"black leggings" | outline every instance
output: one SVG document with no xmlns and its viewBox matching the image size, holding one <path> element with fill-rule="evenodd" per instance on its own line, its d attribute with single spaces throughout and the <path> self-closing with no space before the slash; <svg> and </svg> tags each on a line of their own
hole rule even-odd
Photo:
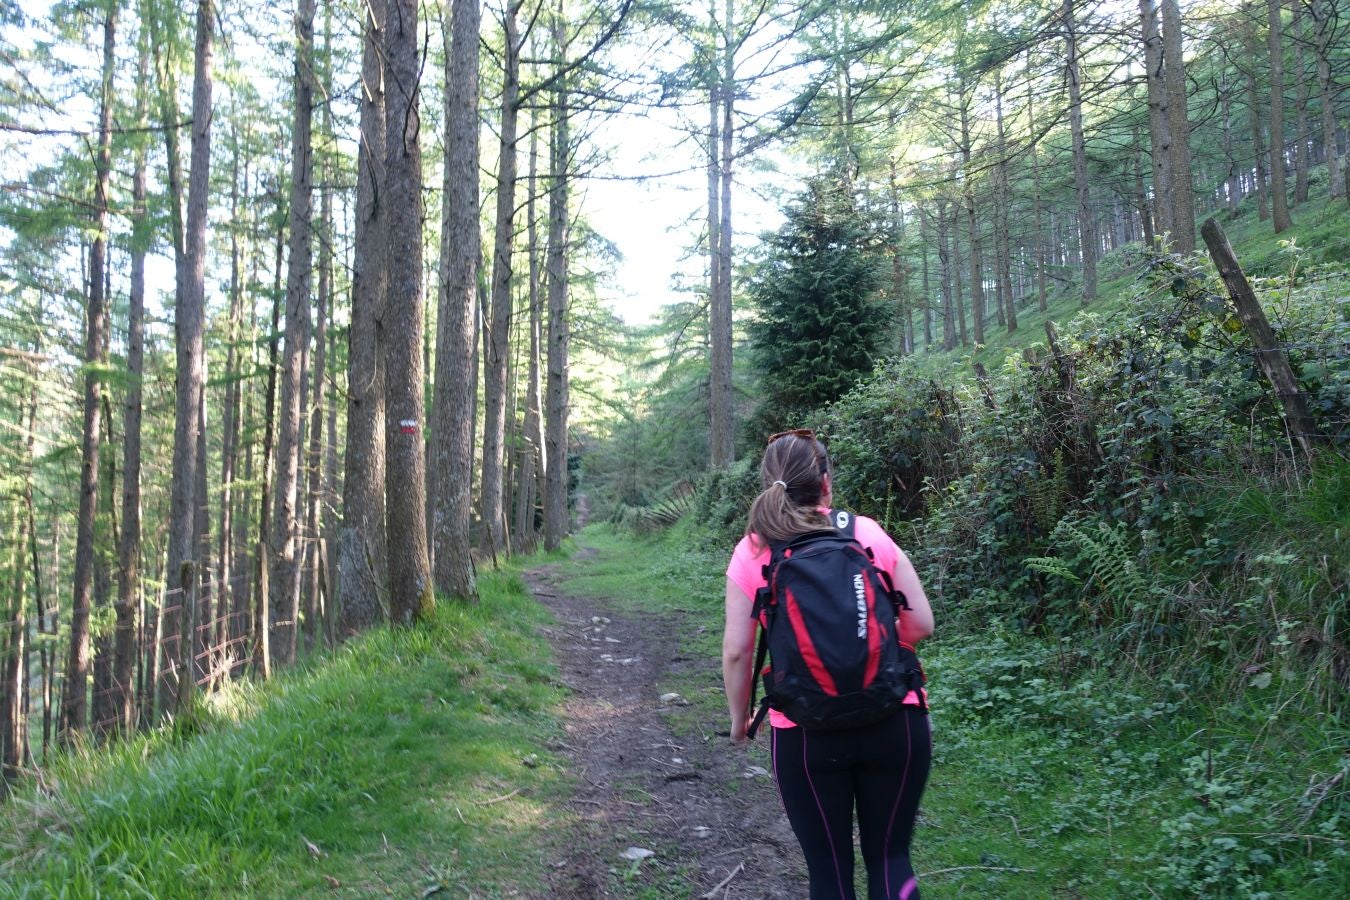
<svg viewBox="0 0 1350 900">
<path fill-rule="evenodd" d="M 918 900 L 919 893 L 908 853 L 919 802 L 928 776 L 931 760 L 931 739 L 927 714 L 917 707 L 905 707 L 901 712 L 875 725 L 840 731 L 805 731 L 800 728 L 772 729 L 772 751 L 775 779 L 790 823 L 803 850 L 809 872 L 811 900 L 855 900 L 852 814 L 856 803 L 862 851 L 868 874 L 868 900 Z"/>
</svg>

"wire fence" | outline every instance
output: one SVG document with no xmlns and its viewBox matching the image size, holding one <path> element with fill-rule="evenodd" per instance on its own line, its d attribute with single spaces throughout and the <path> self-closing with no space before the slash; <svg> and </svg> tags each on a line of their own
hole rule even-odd
<svg viewBox="0 0 1350 900">
<path fill-rule="evenodd" d="M 188 563 L 191 587 L 141 592 L 128 634 L 119 633 L 111 579 L 104 572 L 90 620 L 91 637 L 85 698 L 88 730 L 96 736 L 149 727 L 180 710 L 191 691 L 211 693 L 239 677 L 270 674 L 273 665 L 285 665 L 331 640 L 332 605 L 326 540 L 314 539 L 299 542 L 293 572 L 283 589 L 294 598 L 275 610 L 266 548 L 237 561 L 236 570 L 226 575 L 217 560 L 198 570 Z M 10 769 L 22 769 L 45 757 L 62 736 L 70 664 L 69 609 L 50 596 L 35 604 L 31 589 L 20 601 L 34 610 L 8 605 L 0 619 L 0 760 Z"/>
</svg>

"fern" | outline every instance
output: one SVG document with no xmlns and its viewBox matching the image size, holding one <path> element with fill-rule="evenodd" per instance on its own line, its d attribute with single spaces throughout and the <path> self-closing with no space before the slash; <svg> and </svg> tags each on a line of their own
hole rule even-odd
<svg viewBox="0 0 1350 900">
<path fill-rule="evenodd" d="M 1029 557 L 1023 560 L 1026 567 L 1033 571 L 1061 578 L 1076 584 L 1081 584 L 1082 580 L 1069 566 L 1063 559 L 1052 557 Z"/>
<path fill-rule="evenodd" d="M 1068 470 L 1063 451 L 1056 450 L 1051 471 L 1048 477 L 1039 477 L 1031 479 L 1027 485 L 1027 495 L 1033 520 L 1044 531 L 1050 531 L 1061 518 L 1069 493 Z"/>
<path fill-rule="evenodd" d="M 1065 518 L 1056 525 L 1051 535 L 1052 543 L 1076 550 L 1071 557 L 1067 555 L 1029 558 L 1026 562 L 1028 568 L 1078 583 L 1095 584 L 1100 594 L 1112 606 L 1111 615 L 1119 619 L 1132 604 L 1150 593 L 1150 586 L 1140 572 L 1127 528 L 1123 523 L 1113 526 L 1103 521 L 1078 522 Z M 1085 580 L 1076 573 L 1085 568 L 1089 571 Z"/>
</svg>

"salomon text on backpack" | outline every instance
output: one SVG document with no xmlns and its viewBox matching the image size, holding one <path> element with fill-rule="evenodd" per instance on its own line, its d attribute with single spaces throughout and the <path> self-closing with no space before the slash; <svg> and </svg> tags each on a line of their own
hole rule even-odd
<svg viewBox="0 0 1350 900">
<path fill-rule="evenodd" d="M 896 712 L 912 690 L 924 706 L 923 673 L 913 649 L 899 643 L 896 614 L 907 605 L 902 593 L 893 588 L 889 575 L 874 564 L 871 553 L 854 538 L 854 518 L 847 511 L 828 512 L 833 528 L 801 534 L 786 542 L 770 543 L 771 557 L 764 570 L 768 585 L 757 592 L 753 612 L 761 627 L 754 672 L 764 685 L 764 700 L 747 732 L 752 738 L 770 708 L 777 709 L 804 729 L 829 730 L 857 727 L 879 721 Z"/>
</svg>

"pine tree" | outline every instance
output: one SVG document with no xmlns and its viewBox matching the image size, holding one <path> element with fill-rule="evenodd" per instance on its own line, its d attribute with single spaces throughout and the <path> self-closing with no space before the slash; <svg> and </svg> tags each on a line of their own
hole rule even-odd
<svg viewBox="0 0 1350 900">
<path fill-rule="evenodd" d="M 752 281 L 751 292 L 759 314 L 750 327 L 750 358 L 760 378 L 761 405 L 751 427 L 775 428 L 834 401 L 870 371 L 886 339 L 890 308 L 881 302 L 879 293 L 884 283 L 886 225 L 858 207 L 848 185 L 825 178 L 813 179 L 797 204 L 788 210 L 786 224 L 769 239 L 769 255 Z"/>
</svg>

